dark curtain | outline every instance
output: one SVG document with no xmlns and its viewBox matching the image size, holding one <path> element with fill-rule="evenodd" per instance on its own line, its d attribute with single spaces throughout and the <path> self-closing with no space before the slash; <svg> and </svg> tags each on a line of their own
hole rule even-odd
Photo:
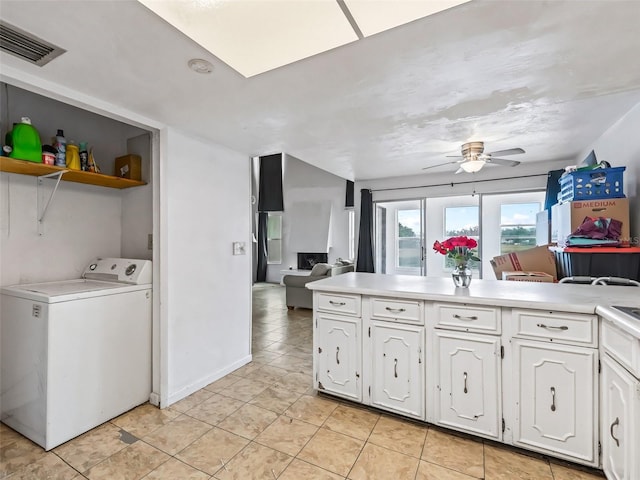
<svg viewBox="0 0 640 480">
<path fill-rule="evenodd" d="M 256 282 L 265 282 L 267 274 L 267 225 L 268 213 L 264 212 L 259 212 L 258 219 L 258 223 L 257 252 L 258 256 L 257 261 L 257 269 Z"/>
<path fill-rule="evenodd" d="M 560 178 L 564 172 L 564 169 L 560 169 L 558 170 L 553 170 L 548 172 L 544 209 L 547 209 L 548 211 L 549 218 L 551 218 L 551 207 L 557 203 L 558 203 L 558 195 L 561 189 L 559 182 Z"/>
<path fill-rule="evenodd" d="M 368 189 L 361 189 L 361 196 L 360 220 L 358 250 L 356 269 L 357 272 L 367 272 L 374 273 L 373 242 L 373 211 L 372 192 Z"/>
<path fill-rule="evenodd" d="M 345 208 L 353 208 L 354 206 L 354 182 L 352 181 L 346 180 L 346 187 L 345 204 Z"/>
<path fill-rule="evenodd" d="M 282 185 L 282 154 L 276 154 L 260 157 L 259 180 L 259 192 L 258 211 L 262 212 L 273 211 L 284 211 Z"/>
</svg>

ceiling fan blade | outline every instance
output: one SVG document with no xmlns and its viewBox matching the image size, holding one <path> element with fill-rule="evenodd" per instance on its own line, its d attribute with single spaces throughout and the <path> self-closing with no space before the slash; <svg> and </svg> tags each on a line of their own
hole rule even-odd
<svg viewBox="0 0 640 480">
<path fill-rule="evenodd" d="M 451 164 L 460 163 L 457 161 L 447 161 L 449 162 L 439 163 L 441 164 L 432 165 L 422 168 L 422 170 L 425 170 Z"/>
<path fill-rule="evenodd" d="M 463 156 L 461 155 L 448 155 L 444 157 L 451 158 L 463 158 Z"/>
<path fill-rule="evenodd" d="M 492 163 L 498 165 L 505 166 L 509 166 L 513 167 L 518 165 L 522 162 L 507 159 L 495 158 L 491 157 L 486 160 L 487 163 Z"/>
<path fill-rule="evenodd" d="M 493 156 L 502 156 L 507 155 L 522 154 L 526 152 L 521 148 L 511 148 L 513 149 L 502 150 L 489 153 L 488 154 L 488 155 Z"/>
</svg>

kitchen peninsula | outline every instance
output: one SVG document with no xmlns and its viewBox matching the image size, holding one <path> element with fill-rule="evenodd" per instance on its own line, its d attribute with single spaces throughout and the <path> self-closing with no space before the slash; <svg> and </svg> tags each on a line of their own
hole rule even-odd
<svg viewBox="0 0 640 480">
<path fill-rule="evenodd" d="M 609 306 L 639 307 L 639 291 L 634 287 L 516 282 L 474 279 L 469 288 L 455 288 L 451 279 L 359 273 L 349 273 L 307 284 L 314 296 L 314 385 L 319 391 L 445 427 L 598 468 L 603 467 L 610 478 L 635 478 L 638 467 L 635 455 L 640 427 L 640 388 L 637 377 L 630 376 L 633 393 L 618 402 L 626 407 L 610 420 L 609 405 L 616 402 L 616 389 L 604 384 L 600 374 L 601 359 L 630 359 L 632 372 L 640 358 L 640 323 Z M 629 476 L 617 476 L 622 468 Z"/>
</svg>

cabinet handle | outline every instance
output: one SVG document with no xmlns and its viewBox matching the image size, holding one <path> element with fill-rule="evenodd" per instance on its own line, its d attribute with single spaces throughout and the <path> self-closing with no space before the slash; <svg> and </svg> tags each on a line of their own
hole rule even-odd
<svg viewBox="0 0 640 480">
<path fill-rule="evenodd" d="M 549 326 L 545 324 L 539 323 L 536 325 L 540 328 L 553 329 L 560 330 L 564 330 L 562 331 L 568 330 L 569 327 L 567 326 Z"/>
<path fill-rule="evenodd" d="M 336 302 L 332 300 L 329 300 L 329 303 L 334 306 L 344 306 L 347 304 L 344 302 Z"/>
<path fill-rule="evenodd" d="M 398 361 L 396 357 L 394 360 L 394 377 L 396 378 L 398 377 L 397 370 L 397 365 Z"/>
<path fill-rule="evenodd" d="M 467 372 L 465 372 L 463 373 L 464 383 L 464 393 L 466 394 L 468 393 L 467 382 Z"/>
<path fill-rule="evenodd" d="M 556 411 L 555 398 L 556 392 L 555 387 L 551 387 L 550 389 L 552 397 L 551 411 L 555 412 Z"/>
<path fill-rule="evenodd" d="M 613 431 L 614 427 L 619 425 L 619 419 L 617 416 L 615 420 L 611 425 L 610 428 L 610 434 L 613 439 L 616 443 L 616 446 L 619 447 L 619 439 L 617 439 L 614 435 Z"/>
<path fill-rule="evenodd" d="M 475 316 L 462 316 L 454 313 L 453 318 L 463 320 L 468 320 L 473 321 L 478 320 L 478 317 L 474 315 Z"/>
<path fill-rule="evenodd" d="M 336 364 L 340 364 L 339 357 L 339 347 L 336 347 Z"/>
<path fill-rule="evenodd" d="M 406 311 L 406 309 L 404 308 L 399 308 L 385 307 L 386 310 L 392 313 L 401 313 Z"/>
</svg>

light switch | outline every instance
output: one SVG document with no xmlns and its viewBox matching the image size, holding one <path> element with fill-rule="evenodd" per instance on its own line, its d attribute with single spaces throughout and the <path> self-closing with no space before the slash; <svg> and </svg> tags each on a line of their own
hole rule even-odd
<svg viewBox="0 0 640 480">
<path fill-rule="evenodd" d="M 233 242 L 233 255 L 245 255 L 246 253 L 246 243 L 244 242 Z"/>
</svg>

